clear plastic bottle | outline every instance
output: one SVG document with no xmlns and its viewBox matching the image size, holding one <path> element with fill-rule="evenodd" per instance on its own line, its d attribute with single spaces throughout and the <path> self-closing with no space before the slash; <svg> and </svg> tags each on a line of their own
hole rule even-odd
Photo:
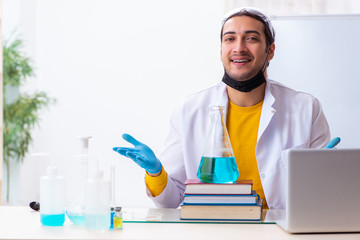
<svg viewBox="0 0 360 240">
<path fill-rule="evenodd" d="M 78 195 L 68 204 L 66 213 L 70 220 L 76 225 L 85 225 L 85 219 L 85 184 L 88 177 L 88 173 L 89 169 L 88 170 L 89 161 L 91 157 L 89 154 L 89 141 L 92 136 L 79 137 L 81 144 L 81 150 L 80 154 L 74 156 L 74 159 L 77 160 L 77 164 L 80 160 L 81 168 L 80 174 L 76 177 L 80 177 L 80 179 Z"/>
<path fill-rule="evenodd" d="M 48 226 L 63 226 L 65 219 L 65 182 L 63 176 L 58 175 L 58 168 L 53 166 L 47 167 L 47 176 L 40 177 L 40 202 L 41 206 L 40 211 L 40 220 L 43 225 Z"/>
<path fill-rule="evenodd" d="M 103 179 L 103 172 L 99 170 L 96 173 L 94 177 L 89 179 L 86 183 L 85 188 L 85 225 L 88 230 L 108 230 L 110 226 L 110 181 Z"/>
<path fill-rule="evenodd" d="M 224 115 L 222 106 L 213 106 L 211 109 L 211 122 L 209 127 L 208 125 L 208 130 L 205 147 L 201 161 L 199 166 L 197 175 L 200 180 L 204 182 L 213 183 L 228 183 L 235 182 L 239 176 L 239 172 L 231 145 L 229 136 L 226 127 Z"/>
</svg>

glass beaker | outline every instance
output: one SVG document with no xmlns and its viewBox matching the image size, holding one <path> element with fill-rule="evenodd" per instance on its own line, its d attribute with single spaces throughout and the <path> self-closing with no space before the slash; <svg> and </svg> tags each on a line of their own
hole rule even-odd
<svg viewBox="0 0 360 240">
<path fill-rule="evenodd" d="M 229 136 L 226 127 L 224 118 L 223 107 L 221 106 L 212 106 L 211 109 L 211 122 L 209 127 L 208 125 L 208 131 L 205 145 L 204 150 L 197 174 L 198 177 L 201 181 L 209 183 L 231 183 L 236 181 L 239 176 L 239 172 L 231 145 Z"/>
</svg>

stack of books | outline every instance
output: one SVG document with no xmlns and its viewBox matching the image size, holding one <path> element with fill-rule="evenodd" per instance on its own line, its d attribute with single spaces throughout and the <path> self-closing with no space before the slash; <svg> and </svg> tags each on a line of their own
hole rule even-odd
<svg viewBox="0 0 360 240">
<path fill-rule="evenodd" d="M 252 180 L 238 180 L 236 183 L 226 184 L 204 183 L 197 179 L 188 179 L 185 183 L 186 186 L 184 195 L 184 199 L 181 205 L 181 219 L 186 220 L 208 220 L 229 221 L 227 220 L 236 221 L 254 221 L 262 219 L 262 201 L 252 188 L 253 183 Z"/>
</svg>

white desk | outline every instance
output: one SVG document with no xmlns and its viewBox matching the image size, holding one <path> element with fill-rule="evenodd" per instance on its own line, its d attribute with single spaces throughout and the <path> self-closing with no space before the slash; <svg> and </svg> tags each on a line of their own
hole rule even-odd
<svg viewBox="0 0 360 240">
<path fill-rule="evenodd" d="M 336 239 L 360 239 L 360 234 L 288 234 L 275 224 L 229 224 L 185 223 L 154 223 L 124 222 L 122 231 L 115 231 L 93 232 L 89 231 L 83 226 L 76 226 L 70 223 L 68 218 L 63 227 L 45 227 L 40 224 L 40 217 L 38 212 L 33 211 L 27 207 L 16 207 L 0 206 L 0 239 L 130 239 L 154 239 L 158 240 L 165 239 L 167 240 L 172 239 L 205 239 L 209 240 L 214 239 L 218 240 L 223 239 L 229 240 L 234 239 L 303 239 L 325 239 L 329 240 Z"/>
</svg>

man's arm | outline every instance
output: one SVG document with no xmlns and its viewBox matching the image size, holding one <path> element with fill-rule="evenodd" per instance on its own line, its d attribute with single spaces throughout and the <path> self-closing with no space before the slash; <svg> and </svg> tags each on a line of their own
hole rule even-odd
<svg viewBox="0 0 360 240">
<path fill-rule="evenodd" d="M 330 140 L 330 131 L 329 126 L 323 111 L 320 103 L 318 99 L 314 99 L 316 100 L 313 103 L 313 120 L 311 133 L 310 148 L 323 148 Z"/>
</svg>

